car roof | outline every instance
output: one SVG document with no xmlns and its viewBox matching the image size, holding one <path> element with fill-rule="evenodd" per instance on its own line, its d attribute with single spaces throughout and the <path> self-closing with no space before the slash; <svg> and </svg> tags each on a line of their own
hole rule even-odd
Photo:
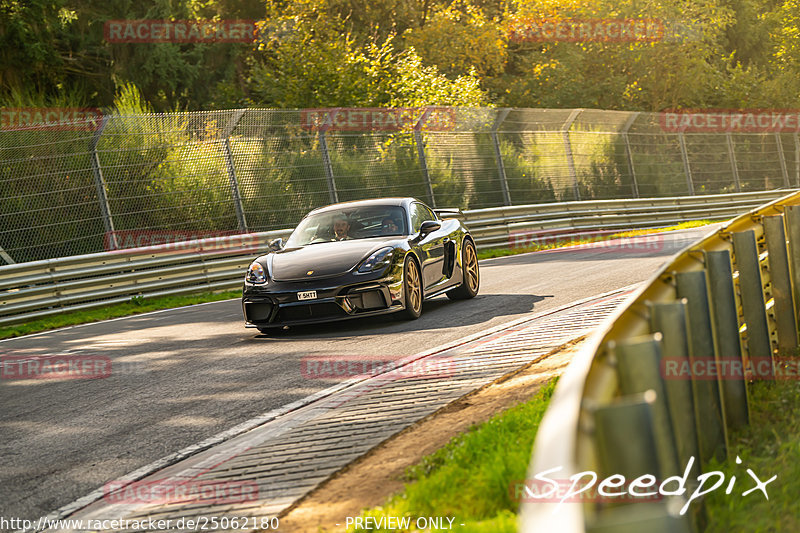
<svg viewBox="0 0 800 533">
<path fill-rule="evenodd" d="M 409 204 L 417 200 L 411 197 L 393 197 L 391 198 L 381 198 L 355 201 L 345 202 L 330 205 L 314 209 L 309 214 L 313 214 L 336 210 L 341 208 L 354 207 L 387 206 L 401 206 L 405 207 Z"/>
</svg>

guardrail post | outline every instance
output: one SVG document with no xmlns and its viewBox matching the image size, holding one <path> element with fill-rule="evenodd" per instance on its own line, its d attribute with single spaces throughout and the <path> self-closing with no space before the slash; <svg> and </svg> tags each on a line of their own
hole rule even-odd
<svg viewBox="0 0 800 533">
<path fill-rule="evenodd" d="M 97 146 L 104 130 L 110 118 L 110 115 L 104 114 L 98 128 L 95 132 L 89 146 L 91 163 L 98 197 L 98 201 L 102 216 L 107 239 L 108 246 L 113 250 L 119 249 L 119 245 L 115 230 L 107 196 L 107 191 L 97 150 Z"/>
<path fill-rule="evenodd" d="M 788 175 L 788 171 L 784 155 L 784 151 L 781 138 L 779 132 L 775 132 L 774 135 L 779 159 L 781 168 L 784 185 L 786 188 L 790 187 L 789 179 Z"/>
<path fill-rule="evenodd" d="M 788 255 L 795 307 L 795 314 L 798 319 L 798 328 L 800 331 L 800 206 L 786 206 L 784 210 L 784 216 L 786 220 L 786 226 L 787 232 L 789 257 Z"/>
<path fill-rule="evenodd" d="M 582 111 L 584 109 L 574 109 L 566 120 L 561 129 L 564 145 L 568 168 L 571 180 L 573 181 L 575 200 L 581 200 L 580 190 L 575 167 L 574 160 L 569 133 L 572 125 Z"/>
<path fill-rule="evenodd" d="M 689 162 L 688 153 L 685 141 L 685 136 L 683 132 L 679 132 L 678 135 L 682 159 L 687 182 L 687 188 L 690 195 L 695 195 L 695 190 Z"/>
<path fill-rule="evenodd" d="M 507 178 L 501 152 L 497 131 L 499 127 L 511 111 L 511 108 L 504 108 L 498 110 L 491 132 L 495 153 L 502 194 L 503 196 L 504 205 L 508 206 L 511 205 L 510 193 L 508 187 Z"/>
<path fill-rule="evenodd" d="M 673 427 L 670 421 L 670 410 L 664 381 L 661 371 L 662 352 L 661 348 L 662 334 L 657 334 L 619 344 L 609 343 L 608 348 L 612 361 L 616 366 L 620 390 L 623 395 L 639 394 L 651 390 L 655 393 L 652 404 L 653 432 L 657 460 L 659 466 L 658 471 L 664 478 L 679 473 L 680 469 Z"/>
<path fill-rule="evenodd" d="M 689 326 L 689 356 L 692 361 L 701 360 L 707 363 L 716 362 L 717 356 L 712 327 L 707 284 L 705 271 L 676 272 L 676 293 L 678 298 L 686 299 L 686 309 Z M 701 379 L 693 379 L 692 383 L 696 414 L 698 422 L 698 438 L 702 463 L 706 465 L 712 457 L 722 461 L 727 455 L 727 437 L 723 416 L 720 392 L 717 380 Z"/>
<path fill-rule="evenodd" d="M 422 134 L 421 130 L 424 124 L 427 120 L 431 112 L 430 108 L 426 108 L 421 117 L 414 128 L 414 137 L 421 169 L 424 180 L 426 185 L 431 207 L 436 207 L 435 197 L 428 169 Z"/>
<path fill-rule="evenodd" d="M 795 186 L 800 188 L 800 138 L 796 131 L 793 135 L 795 150 L 795 168 L 796 172 L 795 177 Z"/>
<path fill-rule="evenodd" d="M 768 253 L 768 261 L 770 277 L 770 287 L 774 305 L 770 314 L 776 326 L 777 338 L 777 346 L 781 355 L 793 354 L 798 345 L 798 334 L 788 257 L 783 215 L 763 216 L 763 222 Z"/>
<path fill-rule="evenodd" d="M 627 162 L 632 179 L 632 186 L 634 198 L 639 198 L 640 196 L 637 179 L 636 177 L 633 158 L 628 133 L 630 128 L 640 114 L 640 112 L 633 112 L 626 122 L 621 132 L 625 146 Z"/>
<path fill-rule="evenodd" d="M 707 270 L 713 328 L 718 351 L 717 357 L 721 362 L 730 361 L 730 364 L 743 368 L 742 351 L 735 292 L 733 282 L 731 256 L 728 250 L 721 251 L 704 251 L 704 260 Z M 723 414 L 728 432 L 739 429 L 749 424 L 749 410 L 746 383 L 743 372 L 738 376 L 732 371 L 730 377 L 719 382 L 722 399 Z"/>
<path fill-rule="evenodd" d="M 731 132 L 726 132 L 726 138 L 732 175 L 733 175 L 736 191 L 737 192 L 741 192 L 741 188 L 740 181 L 737 164 L 736 162 L 734 146 Z"/>
<path fill-rule="evenodd" d="M 230 141 L 230 135 L 245 113 L 245 109 L 239 109 L 234 111 L 234 116 L 231 122 L 226 128 L 224 143 L 225 158 L 232 198 L 237 218 L 238 225 L 240 233 L 247 233 L 248 229 L 242 204 Z"/>
<path fill-rule="evenodd" d="M 336 188 L 332 164 L 330 159 L 326 136 L 326 131 L 334 122 L 338 109 L 334 109 L 329 116 L 329 120 L 319 128 L 318 133 L 319 142 L 323 165 L 327 180 L 330 202 L 333 203 L 338 203 L 338 194 Z"/>
<path fill-rule="evenodd" d="M 748 359 L 756 358 L 760 359 L 769 358 L 769 376 L 773 376 L 772 353 L 768 323 L 766 311 L 758 249 L 754 230 L 733 233 L 734 262 L 739 273 L 738 280 L 741 295 L 743 316 L 746 327 L 746 342 Z M 761 364 L 753 365 L 753 371 L 761 374 Z"/>
<path fill-rule="evenodd" d="M 659 449 L 659 444 L 655 436 L 658 426 L 656 415 L 659 397 L 654 390 L 647 390 L 641 394 L 627 395 L 611 404 L 596 407 L 591 410 L 592 414 L 601 470 L 598 474 L 601 478 L 616 474 L 624 475 L 628 479 L 634 479 L 643 475 L 650 474 L 662 479 L 667 477 L 655 451 Z M 631 439 L 637 441 L 637 445 L 631 445 Z M 627 453 L 620 453 L 620 449 L 625 449 Z"/>
<path fill-rule="evenodd" d="M 664 373 L 666 396 L 678 456 L 680 465 L 687 465 L 691 457 L 700 458 L 698 434 L 698 422 L 695 411 L 695 403 L 692 384 L 693 378 L 691 370 L 687 375 L 669 373 L 670 368 L 691 368 L 691 359 L 689 354 L 685 299 L 677 302 L 649 304 L 651 332 L 662 334 L 662 367 Z M 699 464 L 695 461 L 692 471 L 693 477 L 700 473 Z"/>
<path fill-rule="evenodd" d="M 598 477 L 604 479 L 616 474 L 625 476 L 625 480 L 632 480 L 645 475 L 655 476 L 657 484 L 667 477 L 651 450 L 658 449 L 658 443 L 655 437 L 657 423 L 654 416 L 658 399 L 657 395 L 652 389 L 640 394 L 624 396 L 610 404 L 591 408 L 600 466 Z M 669 497 L 678 499 L 669 503 L 678 505 L 669 505 L 668 501 L 638 502 L 632 505 L 616 504 L 612 500 L 598 507 L 598 512 L 587 516 L 586 531 L 593 533 L 637 533 L 644 531 L 655 533 L 688 533 L 693 530 L 688 516 L 669 512 L 669 507 L 679 508 L 686 502 L 684 497 Z M 574 532 L 585 530 L 569 529 Z"/>
</svg>

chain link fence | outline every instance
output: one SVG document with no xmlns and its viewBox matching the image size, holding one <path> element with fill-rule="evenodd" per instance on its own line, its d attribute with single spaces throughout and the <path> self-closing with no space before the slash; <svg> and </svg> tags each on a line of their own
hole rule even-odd
<svg viewBox="0 0 800 533">
<path fill-rule="evenodd" d="M 334 202 L 386 196 L 415 196 L 437 207 L 477 208 L 565 201 L 669 196 L 766 190 L 800 185 L 800 145 L 797 132 L 694 133 L 665 129 L 662 114 L 588 110 L 429 108 L 411 109 L 235 110 L 127 116 L 105 115 L 95 123 L 67 123 L 0 131 L 0 259 L 9 264 L 218 235 L 265 231 L 294 226 L 309 209 Z"/>
</svg>

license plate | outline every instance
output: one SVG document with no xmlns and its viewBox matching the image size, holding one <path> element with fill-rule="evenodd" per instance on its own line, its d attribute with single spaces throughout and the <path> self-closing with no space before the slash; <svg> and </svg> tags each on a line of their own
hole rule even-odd
<svg viewBox="0 0 800 533">
<path fill-rule="evenodd" d="M 297 294 L 298 301 L 315 299 L 317 298 L 317 292 L 315 291 L 308 291 L 304 292 L 298 292 Z"/>
</svg>

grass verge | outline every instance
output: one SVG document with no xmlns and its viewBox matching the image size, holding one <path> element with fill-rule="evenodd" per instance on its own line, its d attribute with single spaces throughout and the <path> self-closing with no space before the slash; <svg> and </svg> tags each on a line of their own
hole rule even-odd
<svg viewBox="0 0 800 533">
<path fill-rule="evenodd" d="M 800 418 L 796 413 L 796 407 L 800 402 L 800 383 L 796 380 L 770 382 L 758 381 L 750 386 L 750 425 L 733 437 L 733 443 L 728 459 L 723 464 L 713 463 L 704 469 L 708 472 L 716 470 L 725 473 L 725 485 L 707 496 L 708 525 L 707 533 L 752 532 L 779 532 L 800 531 L 800 516 L 797 499 L 800 494 Z M 746 472 L 750 468 L 760 480 L 765 481 L 777 474 L 777 479 L 767 485 L 768 501 L 758 489 L 744 497 L 742 493 L 755 487 L 755 480 Z M 732 476 L 737 476 L 731 495 L 726 495 L 724 489 Z M 735 461 L 737 455 L 743 462 L 737 465 Z"/>
<path fill-rule="evenodd" d="M 54 329 L 154 311 L 241 297 L 241 289 L 221 292 L 208 292 L 189 295 L 160 297 L 156 298 L 132 298 L 130 302 L 109 305 L 95 309 L 73 311 L 69 311 L 47 318 L 38 319 L 25 323 L 0 327 L 0 339 L 11 338 L 33 333 Z"/>
<path fill-rule="evenodd" d="M 555 378 L 543 385 L 531 399 L 502 413 L 454 438 L 446 445 L 409 469 L 406 474 L 407 483 L 403 492 L 395 495 L 383 506 L 364 511 L 362 517 L 410 517 L 411 527 L 404 530 L 413 532 L 417 517 L 454 517 L 453 527 L 465 533 L 480 532 L 516 532 L 518 502 L 513 498 L 512 483 L 525 479 L 536 433 L 557 382 Z M 380 529 L 372 531 L 390 531 Z"/>
<path fill-rule="evenodd" d="M 549 242 L 534 243 L 530 245 L 512 248 L 495 248 L 479 251 L 478 256 L 479 260 L 520 254 L 564 247 L 585 244 L 619 238 L 634 237 L 663 232 L 695 228 L 715 223 L 718 221 L 706 220 L 699 220 L 697 221 L 690 221 L 667 227 L 659 228 L 626 231 L 603 236 L 598 236 L 579 239 L 566 239 Z"/>
</svg>

